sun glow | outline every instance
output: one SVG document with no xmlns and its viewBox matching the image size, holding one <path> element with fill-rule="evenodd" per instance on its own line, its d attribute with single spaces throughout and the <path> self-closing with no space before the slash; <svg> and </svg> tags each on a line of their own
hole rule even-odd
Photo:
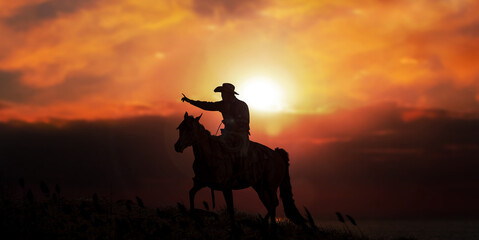
<svg viewBox="0 0 479 240">
<path fill-rule="evenodd" d="M 255 110 L 268 112 L 272 112 L 279 111 L 283 110 L 284 105 L 283 98 L 283 92 L 279 85 L 274 82 L 270 78 L 262 76 L 257 76 L 249 78 L 239 89 L 240 94 L 239 98 L 247 103 L 250 108 Z"/>
</svg>

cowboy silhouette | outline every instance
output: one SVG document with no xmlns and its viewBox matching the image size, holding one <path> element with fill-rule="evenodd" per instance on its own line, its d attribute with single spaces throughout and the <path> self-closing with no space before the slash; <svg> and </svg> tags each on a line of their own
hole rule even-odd
<svg viewBox="0 0 479 240">
<path fill-rule="evenodd" d="M 241 156 L 246 156 L 249 143 L 249 131 L 250 129 L 249 124 L 250 120 L 249 109 L 246 103 L 236 98 L 237 93 L 234 91 L 235 89 L 234 85 L 229 83 L 223 83 L 222 86 L 215 87 L 214 92 L 221 92 L 222 101 L 215 102 L 197 101 L 190 99 L 183 94 L 181 101 L 185 101 L 196 107 L 209 111 L 220 111 L 223 117 L 222 123 L 226 126 L 221 131 L 221 135 L 220 139 L 231 152 L 239 152 Z"/>
</svg>

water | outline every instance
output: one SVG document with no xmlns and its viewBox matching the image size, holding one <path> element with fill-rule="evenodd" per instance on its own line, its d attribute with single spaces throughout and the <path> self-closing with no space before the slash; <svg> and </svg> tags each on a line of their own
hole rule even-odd
<svg viewBox="0 0 479 240">
<path fill-rule="evenodd" d="M 419 240 L 479 240 L 479 220 L 362 220 L 357 220 L 358 226 L 365 235 L 375 238 L 392 239 L 402 237 L 414 237 Z M 344 225 L 338 221 L 319 221 L 321 227 L 334 229 L 345 230 Z M 350 230 L 351 231 L 359 234 L 359 229 L 349 223 L 347 225 Z"/>
</svg>

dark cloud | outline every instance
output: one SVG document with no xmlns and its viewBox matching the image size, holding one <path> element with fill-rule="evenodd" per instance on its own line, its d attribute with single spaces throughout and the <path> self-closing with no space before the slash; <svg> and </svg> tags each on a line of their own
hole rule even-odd
<svg viewBox="0 0 479 240">
<path fill-rule="evenodd" d="M 105 89 L 109 83 L 108 78 L 104 77 L 94 76 L 82 74 L 75 74 L 67 77 L 63 83 L 49 87 L 39 88 L 27 86 L 20 82 L 21 72 L 4 72 L 0 71 L 0 100 L 19 103 L 27 103 L 33 105 L 43 105 L 58 101 L 66 102 L 80 99 L 91 94 L 95 94 L 100 89 Z"/>
<path fill-rule="evenodd" d="M 453 116 L 444 110 L 426 110 L 401 108 L 392 103 L 378 106 L 358 109 L 328 116 L 316 116 L 302 117 L 302 124 L 292 128 L 275 138 L 268 137 L 270 143 L 283 147 L 290 152 L 293 190 L 298 205 L 306 205 L 318 217 L 329 216 L 338 210 L 363 217 L 453 217 L 479 216 L 479 191 L 477 170 L 479 166 L 479 119 L 469 119 Z M 69 194 L 89 194 L 93 191 L 107 194 L 112 188 L 116 198 L 122 198 L 140 195 L 151 205 L 171 205 L 179 201 L 186 201 L 192 175 L 191 165 L 193 157 L 190 149 L 183 154 L 174 153 L 173 145 L 177 138 L 176 128 L 181 118 L 145 117 L 110 121 L 73 122 L 54 121 L 50 124 L 12 122 L 0 124 L 0 151 L 2 155 L 0 162 L 0 171 L 14 182 L 22 175 L 28 182 L 37 183 L 42 179 L 51 183 L 60 183 Z M 246 210 L 262 210 L 261 204 L 252 191 L 235 195 L 240 208 Z M 403 115 L 410 112 L 420 113 L 414 118 L 404 122 Z M 326 138 L 330 141 L 301 141 L 312 137 Z M 261 137 L 254 134 L 253 139 Z"/>
<path fill-rule="evenodd" d="M 388 80 L 381 76 L 369 76 L 361 79 L 361 80 L 364 85 L 358 88 L 362 93 L 374 96 L 376 99 L 382 101 L 394 101 L 400 96 L 402 104 L 415 105 L 419 103 L 430 108 L 442 108 L 451 111 L 479 111 L 479 103 L 476 97 L 479 92 L 479 88 L 472 86 L 468 86 L 462 87 L 454 84 L 454 80 L 443 78 L 435 78 L 434 80 L 437 84 L 426 86 L 417 87 L 405 86 L 387 86 L 380 88 L 373 87 L 379 85 Z"/>
<path fill-rule="evenodd" d="M 266 5 L 267 1 L 263 0 L 259 1 L 253 0 L 232 0 L 228 1 L 218 0 L 193 0 L 193 10 L 198 14 L 204 16 L 211 17 L 215 17 L 226 18 L 233 17 L 250 16 L 255 14 L 259 12 L 261 8 Z"/>
<path fill-rule="evenodd" d="M 315 200 L 322 203 L 322 206 L 315 206 L 314 210 L 324 215 L 334 209 L 341 209 L 366 217 L 474 217 L 479 215 L 479 207 L 476 203 L 479 199 L 479 177 L 474 170 L 479 168 L 479 119 L 467 119 L 450 117 L 442 110 L 429 110 L 425 116 L 430 116 L 407 122 L 401 121 L 401 116 L 408 111 L 427 112 L 422 110 L 397 108 L 393 108 L 379 116 L 377 109 L 363 109 L 362 114 L 378 119 L 375 125 L 371 125 L 348 141 L 337 141 L 311 147 L 312 151 L 309 155 L 295 161 L 296 177 L 301 178 L 312 186 L 309 195 L 313 195 Z M 359 121 L 364 117 L 358 116 Z"/>
<path fill-rule="evenodd" d="M 1 102 L 0 103 L 0 110 L 9 108 L 9 105 L 5 103 Z"/>
<path fill-rule="evenodd" d="M 132 110 L 137 111 L 149 111 L 153 110 L 152 106 L 144 104 L 134 104 L 129 106 Z"/>
<path fill-rule="evenodd" d="M 191 160 L 187 162 L 187 154 L 181 155 L 174 152 L 173 147 L 178 121 L 156 117 L 146 117 L 142 118 L 107 121 L 85 122 L 81 121 L 69 122 L 57 121 L 51 124 L 14 122 L 0 124 L 0 147 L 2 154 L 0 164 L 1 173 L 12 179 L 23 177 L 34 186 L 41 180 L 54 184 L 58 182 L 63 188 L 65 193 L 71 195 L 88 195 L 95 191 L 107 195 L 112 189 L 115 196 L 119 198 L 132 197 L 136 194 L 145 196 L 157 204 L 163 204 L 167 201 L 178 201 L 191 182 L 190 176 L 186 176 L 184 172 L 190 169 Z"/>
<path fill-rule="evenodd" d="M 426 90 L 423 94 L 423 98 L 430 99 L 430 103 L 429 106 L 440 107 L 451 110 L 472 111 L 479 111 L 479 103 L 476 98 L 476 96 L 479 92 L 479 90 L 475 87 L 459 87 L 455 86 L 451 83 L 444 83 L 442 84 L 438 84 Z"/>
<path fill-rule="evenodd" d="M 14 15 L 4 19 L 5 24 L 14 29 L 19 30 L 26 30 L 31 28 L 45 21 L 51 20 L 56 18 L 63 14 L 68 14 L 73 13 L 83 8 L 91 6 L 95 1 L 89 0 L 75 1 L 77 0 L 51 0 L 45 2 L 31 5 L 27 5 L 17 10 L 17 11 Z"/>
<path fill-rule="evenodd" d="M 431 54 L 431 56 L 427 57 L 429 58 L 425 60 L 425 64 L 426 68 L 430 69 L 432 71 L 439 71 L 444 70 L 444 66 L 441 60 L 437 55 Z"/>
<path fill-rule="evenodd" d="M 64 82 L 54 86 L 45 88 L 37 89 L 36 96 L 32 97 L 33 103 L 44 104 L 59 101 L 74 101 L 82 98 L 86 96 L 97 94 L 100 89 L 107 89 L 112 86 L 109 78 L 105 76 L 98 76 L 86 74 L 78 73 L 66 77 Z"/>
<path fill-rule="evenodd" d="M 473 37 L 471 38 L 475 38 L 479 37 L 479 21 L 465 26 L 459 29 L 459 32 L 466 36 Z"/>
<path fill-rule="evenodd" d="M 21 73 L 15 72 L 8 72 L 0 71 L 0 100 L 8 101 L 13 102 L 24 102 L 31 98 L 31 96 L 35 94 L 36 90 L 33 88 L 27 87 L 21 84 L 20 79 Z"/>
</svg>

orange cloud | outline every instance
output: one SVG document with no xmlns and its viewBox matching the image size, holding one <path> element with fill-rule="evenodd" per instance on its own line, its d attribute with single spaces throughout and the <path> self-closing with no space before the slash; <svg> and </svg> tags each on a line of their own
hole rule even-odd
<svg viewBox="0 0 479 240">
<path fill-rule="evenodd" d="M 419 109 L 416 109 L 412 110 L 404 111 L 401 116 L 403 121 L 408 122 L 409 122 L 424 118 L 434 119 L 444 115 L 446 113 L 433 110 L 425 110 Z"/>
<path fill-rule="evenodd" d="M 26 106 L 39 112 L 46 109 L 68 108 L 73 116 L 89 118 L 98 115 L 85 104 L 95 101 L 94 105 L 116 107 L 138 102 L 151 106 L 178 102 L 182 92 L 195 99 L 215 100 L 219 97 L 211 90 L 223 82 L 232 82 L 238 85 L 254 76 L 266 76 L 289 90 L 283 95 L 289 106 L 284 110 L 297 113 L 327 113 L 388 101 L 411 107 L 440 108 L 458 111 L 478 111 L 479 72 L 474 65 L 479 59 L 479 51 L 476 47 L 479 17 L 471 10 L 478 7 L 475 1 L 368 1 L 364 2 L 350 1 L 215 1 L 114 1 L 86 2 L 50 0 L 8 3 L 0 13 L 0 35 L 9 37 L 0 40 L 0 66 L 1 76 L 18 75 L 14 80 L 9 80 L 22 94 L 32 93 L 20 102 L 18 98 L 0 96 L 0 100 L 16 106 Z M 58 112 L 52 111 L 43 113 L 58 118 Z M 14 117 L 3 112 L 4 118 Z"/>
</svg>

